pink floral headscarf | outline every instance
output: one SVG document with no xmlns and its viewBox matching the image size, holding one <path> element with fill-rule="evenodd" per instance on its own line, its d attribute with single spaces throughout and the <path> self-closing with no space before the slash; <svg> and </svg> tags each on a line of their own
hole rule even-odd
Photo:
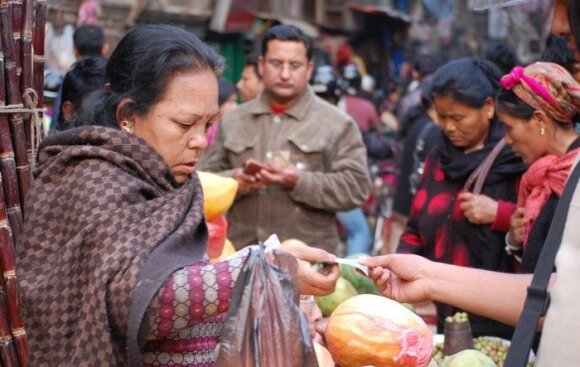
<svg viewBox="0 0 580 367">
<path fill-rule="evenodd" d="M 520 98 L 535 109 L 544 111 L 548 116 L 559 122 L 573 123 L 573 119 L 580 107 L 580 86 L 564 68 L 556 64 L 551 63 L 537 62 L 524 68 L 520 66 L 514 68 L 511 73 L 501 78 L 501 85 L 508 90 L 512 90 Z M 561 156 L 551 154 L 543 156 L 534 162 L 522 177 L 518 197 L 518 207 L 524 207 L 524 247 L 526 247 L 531 229 L 542 208 L 553 194 L 559 197 L 562 193 L 569 173 L 575 161 L 580 149 L 576 149 Z"/>
<path fill-rule="evenodd" d="M 580 86 L 568 72 L 562 67 L 553 63 L 537 62 L 526 67 L 517 66 L 508 74 L 502 77 L 501 84 L 506 90 L 512 90 L 520 98 L 532 107 L 543 111 L 550 117 L 557 121 L 570 123 L 580 107 Z"/>
</svg>

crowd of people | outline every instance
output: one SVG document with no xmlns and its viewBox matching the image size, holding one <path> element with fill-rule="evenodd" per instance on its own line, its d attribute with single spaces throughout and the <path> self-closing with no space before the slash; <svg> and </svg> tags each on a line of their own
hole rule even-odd
<svg viewBox="0 0 580 367">
<path fill-rule="evenodd" d="M 580 268 L 572 262 L 578 251 L 574 221 L 579 217 L 577 192 L 569 204 L 559 200 L 578 159 L 580 143 L 576 126 L 580 121 L 580 1 L 555 0 L 551 42 L 541 61 L 525 66 L 509 55 L 510 45 L 494 45 L 484 58 L 468 57 L 445 62 L 426 56 L 413 64 L 414 80 L 401 98 L 376 100 L 365 94 L 364 71 L 354 62 L 340 67 L 315 64 L 313 40 L 294 25 L 280 25 L 269 28 L 261 39 L 258 54 L 249 54 L 237 85 L 220 78 L 226 60 L 190 32 L 166 25 L 147 25 L 130 31 L 111 54 L 99 26 L 80 26 L 74 36 L 77 61 L 65 76 L 55 102 L 51 134 L 41 143 L 33 184 L 27 202 L 24 233 L 16 251 L 24 319 L 30 342 L 30 365 L 214 366 L 233 287 L 251 249 L 274 233 L 282 240 L 298 238 L 311 246 L 287 244 L 280 248 L 294 256 L 298 265 L 297 283 L 303 295 L 331 294 L 340 273 L 337 264 L 318 272 L 311 263 L 334 260 L 344 240 L 347 254 L 373 253 L 373 240 L 364 208 L 373 189 L 372 165 L 390 165 L 398 174 L 390 226 L 379 255 L 363 260 L 382 293 L 400 302 L 435 301 L 440 331 L 446 318 L 459 310 L 469 312 L 474 335 L 489 335 L 510 339 L 523 308 L 527 290 L 544 248 L 559 206 L 570 204 L 557 263 L 549 265 L 551 302 L 539 341 L 537 366 L 573 366 L 578 314 L 574 305 L 580 298 L 575 278 Z M 208 236 L 197 169 L 232 178 L 238 182 L 237 196 L 227 215 L 228 235 L 238 252 L 213 265 L 206 256 Z M 568 56 L 562 57 L 562 41 L 566 40 Z"/>
</svg>

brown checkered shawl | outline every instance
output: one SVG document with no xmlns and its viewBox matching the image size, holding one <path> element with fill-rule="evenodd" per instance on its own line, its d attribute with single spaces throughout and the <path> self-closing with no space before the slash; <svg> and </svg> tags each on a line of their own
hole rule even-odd
<svg viewBox="0 0 580 367">
<path fill-rule="evenodd" d="M 206 251 L 207 231 L 203 217 L 203 199 L 198 177 L 194 176 L 183 185 L 176 184 L 161 157 L 141 139 L 120 131 L 98 127 L 90 127 L 72 130 L 49 137 L 41 144 L 34 183 L 27 201 L 24 240 L 18 244 L 18 268 L 25 322 L 30 341 L 30 366 L 141 366 L 145 323 L 141 323 L 152 298 L 170 274 L 179 268 L 199 261 Z"/>
</svg>

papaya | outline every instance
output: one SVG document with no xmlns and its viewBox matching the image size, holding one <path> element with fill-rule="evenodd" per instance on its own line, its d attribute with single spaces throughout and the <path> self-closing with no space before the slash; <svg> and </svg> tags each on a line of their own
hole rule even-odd
<svg viewBox="0 0 580 367">
<path fill-rule="evenodd" d="M 320 309 L 324 317 L 327 317 L 331 315 L 335 308 L 343 302 L 352 297 L 357 295 L 357 291 L 348 281 L 341 277 L 339 277 L 336 284 L 335 290 L 332 294 L 325 296 L 315 298 L 316 303 Z"/>
<path fill-rule="evenodd" d="M 201 171 L 197 172 L 202 187 L 204 198 L 204 212 L 206 220 L 210 221 L 224 214 L 232 206 L 238 187 L 238 183 L 235 179 Z"/>
<path fill-rule="evenodd" d="M 345 367 L 373 366 L 378 367 L 427 367 L 430 362 L 433 349 L 432 333 L 424 321 L 399 303 L 387 298 L 374 295 L 365 294 L 355 296 L 341 303 L 334 311 L 330 317 L 325 334 L 325 339 L 329 350 L 336 364 Z"/>
<path fill-rule="evenodd" d="M 358 294 L 366 294 L 381 295 L 373 280 L 363 275 L 358 273 L 354 267 L 352 266 L 341 264 L 340 267 L 341 277 L 342 277 L 350 282 L 356 290 Z M 357 260 L 369 256 L 366 254 L 357 254 L 346 257 L 349 259 L 353 259 Z"/>
</svg>

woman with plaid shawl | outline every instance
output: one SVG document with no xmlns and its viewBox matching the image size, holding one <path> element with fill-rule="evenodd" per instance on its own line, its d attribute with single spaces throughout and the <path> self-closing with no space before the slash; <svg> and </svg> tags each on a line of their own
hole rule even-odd
<svg viewBox="0 0 580 367">
<path fill-rule="evenodd" d="M 30 345 L 30 366 L 161 366 L 165 365 L 214 366 L 224 317 L 229 305 L 230 292 L 246 256 L 243 252 L 215 266 L 206 262 L 207 230 L 203 216 L 203 196 L 195 168 L 201 153 L 207 146 L 207 130 L 218 117 L 218 78 L 223 66 L 223 59 L 191 33 L 171 26 L 147 26 L 131 31 L 122 39 L 107 65 L 105 88 L 86 99 L 77 118 L 81 125 L 98 125 L 73 129 L 45 138 L 39 150 L 35 180 L 27 202 L 23 240 L 18 245 L 18 264 L 24 319 Z M 339 274 L 335 264 L 326 275 L 311 269 L 310 263 L 329 259 L 333 256 L 319 249 L 289 247 L 283 248 L 298 258 L 298 284 L 303 294 L 327 294 L 332 291 Z"/>
</svg>

